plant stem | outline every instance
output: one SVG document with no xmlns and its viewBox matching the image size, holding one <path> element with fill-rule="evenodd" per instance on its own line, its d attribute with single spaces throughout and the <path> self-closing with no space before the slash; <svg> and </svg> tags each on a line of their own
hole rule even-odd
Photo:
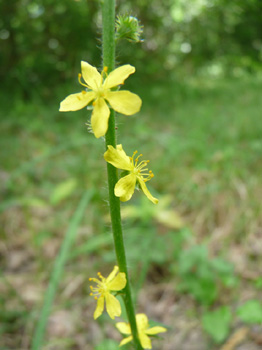
<svg viewBox="0 0 262 350">
<path fill-rule="evenodd" d="M 114 195 L 114 189 L 118 179 L 118 173 L 116 168 L 107 162 L 107 164 L 110 212 L 116 255 L 120 271 L 126 274 L 127 283 L 125 288 L 123 297 L 131 329 L 136 350 L 142 350 L 142 348 L 138 337 L 136 321 L 134 308 L 131 295 L 130 283 L 128 275 L 126 257 L 123 238 L 120 207 L 120 199 Z M 104 0 L 102 6 L 103 28 L 103 66 L 108 68 L 108 74 L 115 68 L 115 0 Z M 106 136 L 106 149 L 109 144 L 116 148 L 115 117 L 115 113 L 111 110 L 109 121 L 108 130 Z"/>
</svg>

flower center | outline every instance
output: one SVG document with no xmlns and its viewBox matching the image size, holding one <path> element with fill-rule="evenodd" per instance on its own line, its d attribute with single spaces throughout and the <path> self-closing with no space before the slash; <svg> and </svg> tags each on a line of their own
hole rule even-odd
<svg viewBox="0 0 262 350">
<path fill-rule="evenodd" d="M 104 89 L 101 85 L 100 87 L 99 87 L 95 90 L 94 91 L 96 94 L 96 98 L 104 97 L 105 90 Z"/>
<path fill-rule="evenodd" d="M 90 286 L 91 291 L 90 295 L 97 299 L 101 296 L 103 296 L 108 292 L 108 288 L 106 283 L 106 279 L 102 276 L 100 272 L 98 272 L 98 276 L 101 280 L 101 281 L 95 278 L 89 278 L 90 281 L 94 281 L 97 285 L 97 287 Z"/>
<path fill-rule="evenodd" d="M 95 89 L 90 87 L 90 86 L 82 81 L 82 75 L 80 72 L 78 75 L 78 80 L 80 84 L 89 90 L 91 90 L 95 93 L 96 97 L 96 99 L 103 97 L 104 99 L 105 93 L 108 89 L 106 89 L 103 87 L 103 83 L 104 79 L 108 76 L 107 71 L 108 71 L 108 67 L 104 67 L 102 72 L 101 73 L 101 80 L 99 85 L 95 80 L 94 82 L 96 86 L 96 88 Z M 83 91 L 82 91 L 83 94 L 87 92 Z"/>
</svg>

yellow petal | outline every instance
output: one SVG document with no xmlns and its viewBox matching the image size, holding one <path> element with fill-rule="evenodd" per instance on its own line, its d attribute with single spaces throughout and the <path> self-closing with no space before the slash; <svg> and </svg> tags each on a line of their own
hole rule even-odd
<svg viewBox="0 0 262 350">
<path fill-rule="evenodd" d="M 167 329 L 163 327 L 159 326 L 157 326 L 147 329 L 145 333 L 148 335 L 152 335 L 165 332 L 167 331 Z"/>
<path fill-rule="evenodd" d="M 132 169 L 132 165 L 130 159 L 126 154 L 122 147 L 122 145 L 117 145 L 117 146 L 116 150 L 113 146 L 109 145 L 108 148 L 108 149 L 104 154 L 104 159 L 115 167 L 121 169 L 126 170 L 130 170 Z"/>
<path fill-rule="evenodd" d="M 101 75 L 97 70 L 97 69 L 86 62 L 85 61 L 81 61 L 81 69 L 83 78 L 87 84 L 92 90 L 96 90 L 100 85 L 101 87 L 102 80 Z"/>
<path fill-rule="evenodd" d="M 117 300 L 118 299 L 111 294 L 110 293 L 106 293 L 105 297 L 106 303 L 106 309 L 108 313 L 111 318 L 112 319 L 113 319 L 117 316 L 120 316 L 121 314 L 121 309 L 120 302 Z"/>
<path fill-rule="evenodd" d="M 150 338 L 145 334 L 143 333 L 139 333 L 139 338 L 141 345 L 143 348 L 144 349 L 152 349 L 152 346 Z"/>
<path fill-rule="evenodd" d="M 125 80 L 129 75 L 134 73 L 135 72 L 135 68 L 133 66 L 129 65 L 125 65 L 115 69 L 115 70 L 111 72 L 105 80 L 103 85 L 105 89 L 109 89 L 118 85 L 123 84 Z"/>
<path fill-rule="evenodd" d="M 139 177 L 138 176 L 138 180 L 142 190 L 149 200 L 153 202 L 155 204 L 159 203 L 158 202 L 158 199 L 157 199 L 151 195 L 151 194 L 147 188 L 145 182 Z"/>
<path fill-rule="evenodd" d="M 98 138 L 105 135 L 107 131 L 108 127 L 108 122 L 110 114 L 110 111 L 104 99 L 100 98 L 95 101 L 95 104 L 93 112 L 91 118 L 91 123 L 92 129 L 96 138 Z"/>
<path fill-rule="evenodd" d="M 136 176 L 132 173 L 120 179 L 117 183 L 114 190 L 115 196 L 120 197 L 120 200 L 123 201 L 128 201 L 132 196 L 134 192 L 135 188 L 136 180 Z"/>
<path fill-rule="evenodd" d="M 116 276 L 119 270 L 119 267 L 118 266 L 114 266 L 114 269 L 113 270 L 106 279 L 107 284 L 108 283 L 112 281 Z"/>
<path fill-rule="evenodd" d="M 113 109 L 118 112 L 127 115 L 131 115 L 136 113 L 140 110 L 142 102 L 142 101 L 139 96 L 135 94 L 128 91 L 106 91 L 104 96 L 105 98 L 110 104 Z"/>
<path fill-rule="evenodd" d="M 96 309 L 94 313 L 94 319 L 96 319 L 103 313 L 104 307 L 104 297 L 102 296 L 100 296 L 97 301 L 97 305 Z"/>
<path fill-rule="evenodd" d="M 146 315 L 142 313 L 138 314 L 137 313 L 136 318 L 137 326 L 139 331 L 143 331 L 147 329 L 149 326 L 148 319 Z"/>
<path fill-rule="evenodd" d="M 126 277 L 125 273 L 119 273 L 112 281 L 107 284 L 108 289 L 113 291 L 117 291 L 121 290 L 125 287 L 126 283 Z"/>
<path fill-rule="evenodd" d="M 119 322 L 115 324 L 117 325 L 116 326 L 119 331 L 123 334 L 131 334 L 131 329 L 130 324 L 123 322 Z"/>
<path fill-rule="evenodd" d="M 133 338 L 134 337 L 130 336 L 128 337 L 123 339 L 120 343 L 120 348 L 123 344 L 124 345 L 131 341 Z"/>
<path fill-rule="evenodd" d="M 72 94 L 68 96 L 60 103 L 60 107 L 59 111 L 63 112 L 68 111 L 74 111 L 79 110 L 83 108 L 89 104 L 95 97 L 95 95 L 93 92 L 89 92 L 83 91 L 80 93 Z"/>
</svg>

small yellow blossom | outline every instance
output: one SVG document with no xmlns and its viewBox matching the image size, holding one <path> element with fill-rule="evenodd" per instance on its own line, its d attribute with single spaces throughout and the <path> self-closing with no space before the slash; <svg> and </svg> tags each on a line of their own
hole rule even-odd
<svg viewBox="0 0 262 350">
<path fill-rule="evenodd" d="M 59 111 L 74 111 L 79 110 L 87 106 L 93 100 L 93 110 L 91 118 L 91 123 L 94 134 L 98 138 L 105 135 L 107 131 L 110 112 L 108 105 L 105 101 L 107 101 L 114 110 L 125 115 L 131 115 L 137 113 L 140 109 L 142 102 L 138 96 L 128 91 L 111 91 L 111 88 L 124 84 L 125 79 L 135 72 L 135 68 L 130 65 L 125 65 L 117 68 L 109 74 L 107 74 L 107 67 L 104 68 L 101 74 L 97 71 L 97 69 L 86 62 L 81 61 L 81 68 L 82 74 L 79 74 L 79 83 L 87 89 L 79 93 L 72 94 L 67 97 L 61 102 Z M 84 82 L 80 79 L 83 77 Z"/>
<path fill-rule="evenodd" d="M 116 297 L 111 294 L 111 291 L 120 291 L 125 287 L 126 283 L 126 277 L 125 273 L 119 272 L 119 267 L 115 266 L 113 270 L 106 279 L 99 272 L 98 275 L 100 279 L 94 278 L 89 278 L 90 281 L 97 283 L 97 287 L 90 287 L 91 291 L 90 295 L 94 296 L 97 301 L 97 305 L 96 309 L 94 313 L 94 319 L 97 319 L 103 312 L 104 308 L 104 304 L 106 304 L 106 309 L 110 317 L 113 319 L 117 316 L 121 316 L 121 307 L 119 302 Z"/>
<path fill-rule="evenodd" d="M 139 162 L 139 158 L 143 155 L 141 153 L 134 161 L 134 158 L 137 153 L 137 151 L 134 152 L 132 157 L 128 157 L 120 144 L 115 149 L 113 146 L 109 145 L 107 150 L 104 155 L 105 160 L 117 168 L 129 171 L 129 174 L 121 178 L 117 183 L 114 190 L 115 196 L 120 197 L 120 201 L 128 201 L 132 196 L 134 192 L 137 180 L 142 190 L 149 200 L 151 200 L 154 204 L 158 204 L 158 199 L 154 198 L 149 191 L 146 186 L 145 182 L 149 181 L 154 175 L 153 175 L 152 171 L 148 171 L 146 167 L 149 162 L 149 160 Z"/>
<path fill-rule="evenodd" d="M 154 335 L 160 333 L 168 331 L 165 327 L 157 326 L 150 328 L 149 327 L 148 319 L 146 315 L 141 313 L 136 315 L 136 320 L 138 332 L 138 336 L 142 347 L 144 348 L 142 349 L 152 349 L 151 341 L 148 335 Z M 117 329 L 123 334 L 127 335 L 132 334 L 131 329 L 130 324 L 123 322 L 118 322 L 116 325 Z M 133 335 L 130 335 L 122 340 L 120 343 L 120 347 L 121 346 L 129 342 L 133 339 Z"/>
</svg>

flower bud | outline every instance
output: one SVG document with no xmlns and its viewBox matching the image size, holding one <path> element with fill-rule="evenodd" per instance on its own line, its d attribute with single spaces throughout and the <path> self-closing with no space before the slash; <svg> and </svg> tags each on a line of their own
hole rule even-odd
<svg viewBox="0 0 262 350">
<path fill-rule="evenodd" d="M 116 39 L 125 39 L 131 42 L 137 43 L 142 41 L 140 37 L 143 31 L 143 26 L 140 25 L 139 21 L 136 17 L 125 14 L 126 15 L 121 15 L 117 16 L 116 23 Z"/>
</svg>

